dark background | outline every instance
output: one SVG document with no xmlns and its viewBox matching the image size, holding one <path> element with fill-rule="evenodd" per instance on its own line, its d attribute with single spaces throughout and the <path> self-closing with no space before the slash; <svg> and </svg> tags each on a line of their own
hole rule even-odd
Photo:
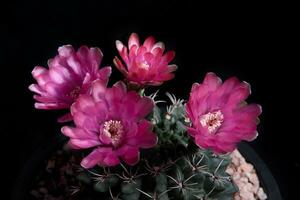
<svg viewBox="0 0 300 200">
<path fill-rule="evenodd" d="M 288 174 L 299 170 L 299 157 L 288 163 L 288 158 L 293 150 L 292 141 L 297 137 L 286 129 L 290 124 L 285 125 L 284 120 L 290 117 L 285 115 L 288 89 L 284 86 L 290 79 L 290 66 L 280 64 L 281 55 L 280 50 L 283 36 L 279 33 L 281 29 L 282 13 L 270 5 L 241 5 L 235 4 L 217 5 L 199 5 L 186 0 L 181 2 L 169 1 L 134 1 L 72 1 L 68 2 L 56 1 L 23 1 L 13 2 L 7 7 L 9 14 L 4 17 L 2 50 L 1 69 L 2 93 L 1 97 L 2 105 L 1 114 L 6 117 L 3 122 L 4 132 L 2 159 L 9 178 L 6 185 L 10 189 L 17 176 L 19 171 L 30 155 L 41 143 L 60 133 L 60 127 L 55 121 L 60 112 L 34 110 L 32 94 L 27 87 L 34 81 L 30 74 L 35 65 L 41 65 L 46 66 L 47 60 L 55 55 L 58 47 L 64 44 L 71 44 L 77 48 L 81 45 L 96 46 L 101 48 L 104 54 L 103 66 L 112 64 L 112 59 L 117 53 L 114 43 L 117 38 L 125 42 L 131 32 L 137 32 L 143 40 L 148 35 L 154 35 L 157 39 L 165 42 L 167 49 L 175 49 L 177 54 L 175 62 L 179 67 L 175 79 L 165 84 L 161 90 L 161 95 L 167 90 L 174 93 L 178 96 L 187 99 L 192 82 L 202 81 L 206 72 L 211 71 L 216 72 L 223 80 L 233 75 L 250 83 L 252 87 L 252 94 L 248 102 L 256 102 L 261 104 L 263 108 L 259 130 L 260 136 L 251 144 L 266 163 L 275 177 L 279 185 L 283 196 L 288 200 Z M 114 69 L 112 82 L 116 81 L 121 75 Z"/>
</svg>

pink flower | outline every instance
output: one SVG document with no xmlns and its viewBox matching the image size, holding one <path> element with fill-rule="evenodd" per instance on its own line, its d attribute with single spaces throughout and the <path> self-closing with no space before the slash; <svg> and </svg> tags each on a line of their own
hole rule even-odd
<svg viewBox="0 0 300 200">
<path fill-rule="evenodd" d="M 92 152 L 83 159 L 81 163 L 82 167 L 87 168 L 91 168 L 97 164 L 103 166 L 114 166 L 120 163 L 120 159 L 130 165 L 136 164 L 139 160 L 139 148 L 150 148 L 156 145 L 157 141 L 157 136 L 151 131 L 152 127 L 150 122 L 144 119 L 152 110 L 154 106 L 153 100 L 147 97 L 141 97 L 134 91 L 127 91 L 125 84 L 121 82 L 116 83 L 112 88 L 108 88 L 99 81 L 95 81 L 92 87 L 92 95 L 81 95 L 71 108 L 71 112 L 73 116 L 76 127 L 70 127 L 66 126 L 62 128 L 62 133 L 70 138 L 69 144 L 72 148 L 81 149 L 92 148 Z"/>
<path fill-rule="evenodd" d="M 80 47 L 77 52 L 74 49 L 71 45 L 66 45 L 58 48 L 58 55 L 48 61 L 49 69 L 39 66 L 35 67 L 32 72 L 33 77 L 37 80 L 37 84 L 29 85 L 29 89 L 38 94 L 33 96 L 36 101 L 35 108 L 40 109 L 69 109 L 72 104 L 77 98 L 79 94 L 84 94 L 88 92 L 91 84 L 94 80 L 99 79 L 106 84 L 111 73 L 111 67 L 105 67 L 99 70 L 99 66 L 101 62 L 103 55 L 100 49 L 96 48 L 89 48 L 85 46 Z M 60 122 L 72 120 L 72 116 L 69 113 L 59 119 Z"/>
<path fill-rule="evenodd" d="M 245 82 L 240 82 L 237 78 L 233 77 L 227 80 L 222 84 L 222 80 L 213 73 L 207 73 L 202 84 L 195 83 L 192 88 L 186 107 L 187 116 L 192 121 L 192 126 L 188 128 L 188 133 L 194 138 L 197 145 L 205 149 L 211 149 L 216 153 L 224 153 L 233 151 L 236 147 L 236 144 L 243 140 L 251 141 L 256 138 L 257 134 L 256 128 L 257 126 L 257 120 L 262 111 L 260 105 L 254 104 L 246 105 L 245 100 L 250 95 L 250 85 Z"/>
<path fill-rule="evenodd" d="M 172 65 L 168 65 L 170 61 L 174 59 L 175 55 L 175 51 L 169 51 L 163 54 L 165 49 L 164 43 L 161 42 L 155 43 L 155 39 L 152 37 L 148 37 L 142 45 L 140 45 L 139 38 L 136 33 L 131 33 L 128 43 L 128 49 L 121 41 L 117 40 L 116 45 L 118 51 L 122 59 L 126 65 L 126 68 L 123 64 L 116 56 L 114 59 L 114 63 L 118 69 L 122 72 L 125 77 L 131 84 L 136 85 L 140 87 L 144 87 L 146 85 L 161 85 L 165 81 L 172 79 L 174 76 L 173 72 L 176 70 L 177 66 L 173 64 Z"/>
</svg>

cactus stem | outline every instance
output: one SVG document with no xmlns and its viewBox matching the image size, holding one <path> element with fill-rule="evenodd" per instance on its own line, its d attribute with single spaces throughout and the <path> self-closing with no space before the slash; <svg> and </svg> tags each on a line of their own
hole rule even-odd
<svg viewBox="0 0 300 200">
<path fill-rule="evenodd" d="M 140 167 L 138 167 L 133 174 L 132 169 L 131 167 L 128 172 L 127 168 L 122 164 L 120 164 L 126 173 L 126 175 L 123 171 L 122 176 L 120 175 L 116 175 L 125 182 L 129 183 L 134 182 L 132 183 L 136 183 L 135 180 L 136 179 L 141 177 L 147 175 L 147 173 L 138 174 L 139 168 Z"/>
<path fill-rule="evenodd" d="M 179 182 L 175 179 L 172 177 L 168 175 L 165 175 L 172 180 L 177 184 L 179 184 Z"/>
<path fill-rule="evenodd" d="M 78 186 L 71 186 L 70 188 L 70 192 L 72 196 L 76 194 L 80 191 L 80 187 Z"/>
<path fill-rule="evenodd" d="M 87 170 L 88 172 L 95 176 L 96 177 L 92 177 L 93 180 L 99 182 L 97 183 L 104 182 L 107 177 L 111 175 L 109 171 L 109 168 L 107 172 L 103 166 L 103 170 L 105 174 L 98 174 L 90 170 Z"/>
<path fill-rule="evenodd" d="M 137 190 L 148 197 L 152 199 L 154 198 L 154 197 L 147 193 L 143 191 L 138 188 L 135 189 Z"/>
<path fill-rule="evenodd" d="M 168 171 L 169 169 L 173 164 L 173 163 L 162 164 L 161 166 L 150 166 L 148 161 L 146 159 L 145 162 L 145 168 L 149 173 L 150 171 L 150 174 L 154 176 L 154 177 L 161 173 Z"/>
<path fill-rule="evenodd" d="M 183 182 L 186 183 L 192 178 L 198 174 L 194 174 L 192 175 Z"/>
<path fill-rule="evenodd" d="M 223 158 L 218 165 L 214 172 L 214 174 L 216 174 L 224 160 Z"/>
<path fill-rule="evenodd" d="M 215 190 L 216 186 L 215 184 L 212 189 L 208 192 L 206 196 L 208 197 L 214 190 Z"/>
<path fill-rule="evenodd" d="M 172 190 L 176 188 L 171 188 L 166 190 L 165 191 L 160 194 L 159 194 L 158 198 L 159 198 L 167 193 Z"/>
<path fill-rule="evenodd" d="M 118 198 L 120 194 L 119 194 L 115 197 L 114 198 L 113 194 L 111 190 L 111 187 L 109 187 L 109 193 L 111 197 L 112 200 L 119 200 L 119 198 Z"/>
</svg>

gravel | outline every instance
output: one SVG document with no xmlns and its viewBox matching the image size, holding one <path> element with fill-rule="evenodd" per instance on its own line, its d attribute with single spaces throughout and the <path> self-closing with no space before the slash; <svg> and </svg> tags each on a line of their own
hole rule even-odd
<svg viewBox="0 0 300 200">
<path fill-rule="evenodd" d="M 263 189 L 260 185 L 258 177 L 254 168 L 252 164 L 247 163 L 244 158 L 239 152 L 238 150 L 234 150 L 230 155 L 232 159 L 232 163 L 230 165 L 227 170 L 227 173 L 231 175 L 233 179 L 233 182 L 238 186 L 239 190 L 234 196 L 234 200 L 263 200 L 267 199 L 267 195 L 265 193 Z"/>
</svg>

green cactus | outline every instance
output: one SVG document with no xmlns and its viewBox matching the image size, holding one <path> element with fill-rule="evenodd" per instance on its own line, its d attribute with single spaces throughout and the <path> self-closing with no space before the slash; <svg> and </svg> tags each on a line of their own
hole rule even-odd
<svg viewBox="0 0 300 200">
<path fill-rule="evenodd" d="M 154 132 L 159 136 L 159 143 L 156 148 L 141 152 L 141 160 L 137 165 L 132 167 L 121 164 L 120 166 L 112 168 L 95 168 L 91 171 L 86 170 L 79 173 L 78 178 L 86 187 L 91 187 L 96 191 L 102 194 L 109 199 L 135 200 L 142 199 L 165 200 L 177 199 L 188 200 L 194 200 L 198 199 L 207 200 L 225 200 L 233 198 L 233 194 L 237 191 L 237 187 L 232 183 L 231 178 L 225 171 L 230 163 L 230 159 L 228 155 L 216 155 L 209 150 L 202 150 L 193 143 L 186 132 L 186 126 L 189 126 L 189 121 L 185 116 L 183 100 L 176 100 L 175 96 L 168 94 L 172 103 L 165 112 L 156 106 L 154 109 L 150 119 L 154 125 Z"/>
</svg>

